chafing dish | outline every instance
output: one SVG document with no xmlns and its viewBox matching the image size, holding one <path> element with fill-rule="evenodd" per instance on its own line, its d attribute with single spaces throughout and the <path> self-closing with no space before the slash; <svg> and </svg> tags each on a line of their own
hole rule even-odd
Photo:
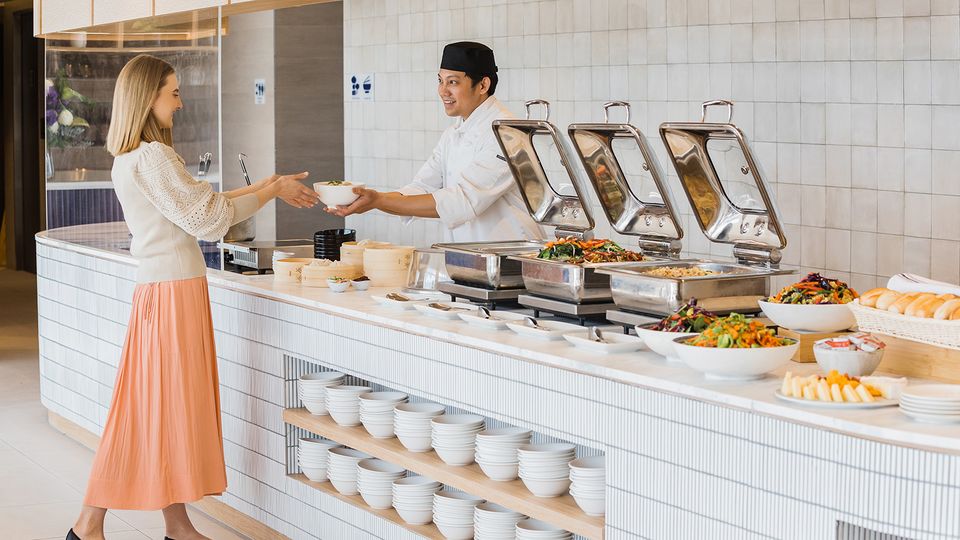
<svg viewBox="0 0 960 540">
<path fill-rule="evenodd" d="M 613 299 L 617 305 L 629 310 L 664 315 L 671 313 L 692 297 L 700 298 L 702 306 L 720 311 L 758 311 L 756 300 L 770 294 L 770 276 L 795 273 L 780 269 L 781 251 L 787 244 L 774 202 L 768 191 L 760 165 L 754 159 L 745 135 L 732 122 L 733 102 L 723 100 L 703 103 L 701 122 L 665 123 L 660 126 L 660 134 L 702 231 L 712 242 L 732 244 L 736 265 L 704 261 L 670 262 L 658 266 L 698 266 L 721 271 L 715 275 L 673 278 L 646 274 L 658 265 L 635 263 L 597 270 L 610 276 Z M 727 122 L 722 123 L 705 122 L 708 107 L 722 105 L 728 108 Z"/>
<path fill-rule="evenodd" d="M 524 287 L 520 263 L 507 258 L 512 255 L 531 253 L 536 254 L 542 249 L 544 243 L 533 241 L 508 241 L 502 242 L 452 243 L 438 243 L 432 247 L 443 250 L 446 269 L 449 276 L 455 283 L 475 285 L 489 289 L 520 289 Z"/>
</svg>

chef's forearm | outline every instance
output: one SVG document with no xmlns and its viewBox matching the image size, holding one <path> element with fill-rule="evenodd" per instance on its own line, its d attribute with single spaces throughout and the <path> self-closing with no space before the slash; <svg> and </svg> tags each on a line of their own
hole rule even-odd
<svg viewBox="0 0 960 540">
<path fill-rule="evenodd" d="M 434 197 L 430 194 L 412 195 L 406 195 L 396 192 L 389 192 L 387 193 L 381 193 L 376 205 L 378 209 L 384 212 L 396 215 L 429 218 L 439 218 Z"/>
</svg>

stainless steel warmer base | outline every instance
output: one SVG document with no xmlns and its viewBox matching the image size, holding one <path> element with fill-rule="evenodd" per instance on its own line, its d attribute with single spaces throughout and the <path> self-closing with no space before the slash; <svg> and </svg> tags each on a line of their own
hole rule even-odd
<svg viewBox="0 0 960 540">
<path fill-rule="evenodd" d="M 606 312 L 606 318 L 610 322 L 624 327 L 627 331 L 632 330 L 634 326 L 642 325 L 657 322 L 662 318 L 651 316 L 613 309 Z"/>
<path fill-rule="evenodd" d="M 617 307 L 614 303 L 607 303 L 577 304 L 528 294 L 521 294 L 518 299 L 520 304 L 533 310 L 535 317 L 539 317 L 542 312 L 549 313 L 557 316 L 575 319 L 582 325 L 589 321 L 602 320 L 608 311 Z"/>
<path fill-rule="evenodd" d="M 502 305 L 516 305 L 518 301 L 518 297 L 527 291 L 524 289 L 487 289 L 479 287 L 451 282 L 448 282 L 437 285 L 439 290 L 451 296 L 452 300 L 455 301 L 460 298 L 494 309 Z"/>
</svg>

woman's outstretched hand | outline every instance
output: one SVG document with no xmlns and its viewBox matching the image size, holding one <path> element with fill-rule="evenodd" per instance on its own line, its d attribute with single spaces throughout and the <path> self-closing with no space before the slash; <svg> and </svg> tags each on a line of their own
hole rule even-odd
<svg viewBox="0 0 960 540">
<path fill-rule="evenodd" d="M 319 200 L 318 194 L 312 189 L 305 186 L 301 181 L 309 175 L 308 171 L 297 174 L 291 175 L 275 176 L 272 185 L 277 191 L 277 197 L 281 199 L 288 204 L 297 208 L 310 208 L 316 205 Z"/>
</svg>

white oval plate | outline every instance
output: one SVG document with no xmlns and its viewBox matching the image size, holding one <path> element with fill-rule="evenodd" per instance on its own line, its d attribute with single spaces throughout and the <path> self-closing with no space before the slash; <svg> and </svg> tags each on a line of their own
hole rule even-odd
<svg viewBox="0 0 960 540">
<path fill-rule="evenodd" d="M 810 400 L 783 395 L 778 388 L 775 392 L 776 397 L 782 400 L 816 408 L 833 409 L 871 409 L 895 406 L 899 404 L 897 400 L 879 398 L 872 402 L 839 402 L 814 400 Z"/>
<path fill-rule="evenodd" d="M 461 312 L 457 314 L 461 319 L 469 324 L 489 329 L 505 329 L 508 322 L 520 321 L 524 319 L 525 315 L 518 313 L 507 311 L 498 311 L 494 310 L 490 312 L 491 318 L 487 319 L 479 315 L 478 310 L 468 312 Z"/>
<path fill-rule="evenodd" d="M 581 330 L 563 334 L 563 338 L 576 347 L 582 349 L 605 354 L 631 352 L 639 350 L 643 347 L 643 339 L 636 336 L 612 332 L 603 332 L 603 338 L 606 343 L 597 342 L 590 339 L 587 330 Z"/>
<path fill-rule="evenodd" d="M 562 339 L 563 334 L 574 331 L 581 330 L 581 326 L 575 324 L 556 321 L 551 321 L 537 320 L 541 328 L 534 328 L 523 321 L 511 322 L 507 322 L 507 327 L 518 334 L 544 340 L 557 340 Z"/>
<path fill-rule="evenodd" d="M 465 313 L 470 313 L 475 311 L 474 306 L 465 303 L 449 302 L 435 302 L 429 301 L 427 302 L 418 302 L 414 304 L 413 308 L 425 315 L 439 319 L 450 320 L 454 320 L 458 319 L 460 314 Z M 448 311 L 429 306 L 434 303 L 454 308 Z"/>
</svg>

